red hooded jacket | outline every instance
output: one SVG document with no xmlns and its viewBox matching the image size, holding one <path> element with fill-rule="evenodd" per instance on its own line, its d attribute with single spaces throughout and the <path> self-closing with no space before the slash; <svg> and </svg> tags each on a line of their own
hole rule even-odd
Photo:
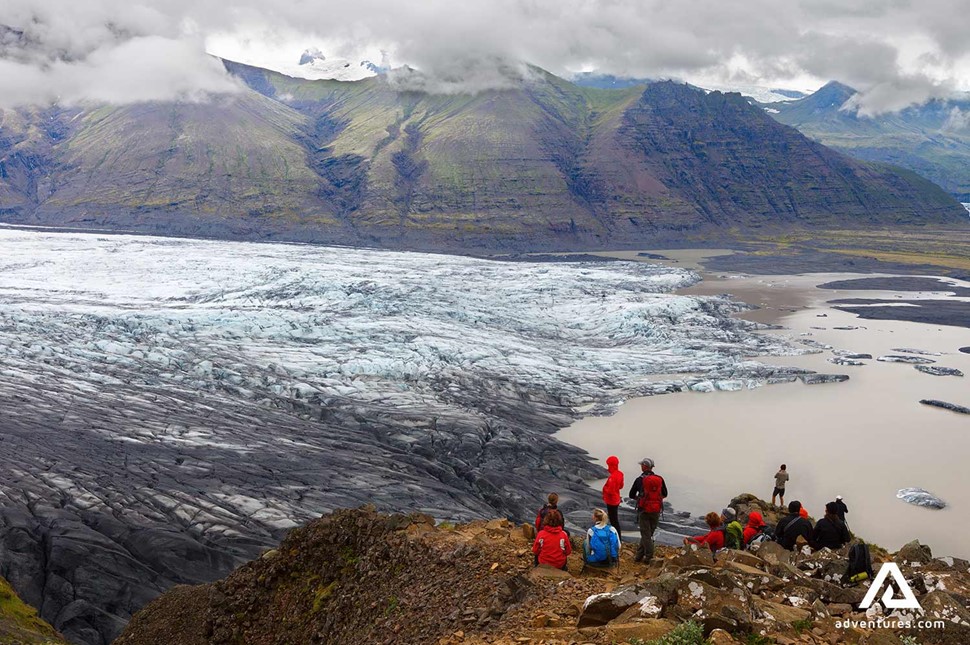
<svg viewBox="0 0 970 645">
<path fill-rule="evenodd" d="M 699 544 L 707 544 L 713 553 L 725 547 L 724 531 L 720 528 L 711 530 L 708 534 L 702 536 L 688 537 L 688 541 Z"/>
<path fill-rule="evenodd" d="M 546 564 L 560 569 L 566 564 L 567 556 L 571 554 L 572 549 L 569 537 L 559 526 L 552 527 L 548 526 L 539 531 L 532 549 L 533 553 L 538 556 L 538 564 Z"/>
<path fill-rule="evenodd" d="M 747 524 L 743 531 L 744 543 L 746 545 L 750 543 L 751 539 L 761 532 L 761 531 L 766 525 L 761 514 L 757 511 L 750 513 Z"/>
<path fill-rule="evenodd" d="M 624 474 L 618 469 L 619 459 L 615 456 L 611 456 L 607 458 L 606 462 L 610 475 L 603 487 L 603 497 L 604 503 L 608 506 L 616 506 L 622 503 L 621 491 L 624 487 Z"/>
</svg>

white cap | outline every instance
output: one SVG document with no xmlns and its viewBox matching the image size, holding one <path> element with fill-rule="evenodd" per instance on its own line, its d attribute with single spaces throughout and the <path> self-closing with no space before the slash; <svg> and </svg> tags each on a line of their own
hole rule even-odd
<svg viewBox="0 0 970 645">
<path fill-rule="evenodd" d="M 838 495 L 834 498 L 837 500 L 841 500 L 843 499 L 841 495 Z"/>
</svg>

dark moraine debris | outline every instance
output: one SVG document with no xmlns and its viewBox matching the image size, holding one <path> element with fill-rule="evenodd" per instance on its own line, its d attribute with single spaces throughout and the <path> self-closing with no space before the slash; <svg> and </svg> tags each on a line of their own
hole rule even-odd
<svg viewBox="0 0 970 645">
<path fill-rule="evenodd" d="M 941 408 L 955 412 L 970 415 L 970 408 L 939 400 L 923 399 L 919 402 L 924 405 Z"/>
<path fill-rule="evenodd" d="M 861 360 L 870 360 L 873 358 L 872 354 L 866 353 L 855 352 L 837 349 L 832 351 L 837 356 L 844 359 Z"/>
<path fill-rule="evenodd" d="M 651 253 L 645 252 L 637 253 L 637 257 L 639 257 L 656 260 L 671 260 L 668 257 L 661 254 Z"/>
<path fill-rule="evenodd" d="M 963 347 L 958 350 L 963 353 L 970 354 L 970 346 L 966 347 Z"/>
<path fill-rule="evenodd" d="M 873 320 L 895 320 L 962 327 L 970 327 L 970 301 L 952 299 L 948 300 L 937 299 L 913 300 L 857 299 L 858 298 L 829 301 L 829 305 L 838 310 L 853 314 L 862 319 Z"/>
<path fill-rule="evenodd" d="M 970 296 L 970 288 L 954 285 L 936 278 L 926 277 L 914 277 L 878 277 L 840 280 L 817 285 L 821 289 L 846 290 L 869 290 L 918 292 L 922 291 L 939 292 L 950 292 L 957 296 Z"/>
<path fill-rule="evenodd" d="M 807 385 L 842 382 L 849 380 L 849 376 L 841 374 L 825 374 L 814 373 L 810 374 L 802 374 L 798 375 L 798 378 Z"/>
<path fill-rule="evenodd" d="M 892 351 L 909 354 L 921 355 L 926 356 L 942 356 L 943 353 L 911 348 L 893 348 Z"/>
<path fill-rule="evenodd" d="M 912 364 L 916 365 L 917 364 L 931 364 L 936 362 L 930 359 L 914 356 L 886 355 L 877 358 L 876 360 L 882 362 L 888 362 Z"/>
<path fill-rule="evenodd" d="M 938 366 L 914 365 L 915 369 L 927 374 L 939 376 L 957 376 L 961 377 L 965 375 L 960 369 Z"/>
<path fill-rule="evenodd" d="M 905 501 L 911 504 L 923 507 L 935 509 L 942 509 L 946 507 L 946 502 L 924 489 L 915 487 L 900 489 L 897 493 L 897 498 Z"/>
<path fill-rule="evenodd" d="M 860 360 L 852 359 L 840 356 L 836 356 L 828 359 L 827 358 L 828 362 L 838 365 L 847 366 L 861 366 L 867 364 Z"/>
</svg>

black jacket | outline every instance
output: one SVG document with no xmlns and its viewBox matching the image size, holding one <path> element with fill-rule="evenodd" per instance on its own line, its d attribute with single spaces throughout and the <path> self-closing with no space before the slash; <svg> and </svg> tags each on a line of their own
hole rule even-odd
<svg viewBox="0 0 970 645">
<path fill-rule="evenodd" d="M 839 519 L 845 522 L 845 516 L 848 512 L 848 509 L 843 500 L 835 500 L 834 504 L 838 510 L 837 516 L 838 514 Z"/>
<path fill-rule="evenodd" d="M 845 524 L 837 519 L 831 519 L 823 516 L 817 523 L 812 533 L 812 537 L 810 541 L 814 549 L 829 548 L 835 550 L 840 548 L 851 540 L 850 535 Z"/>
<path fill-rule="evenodd" d="M 646 476 L 656 474 L 652 472 L 643 472 L 634 481 L 629 492 L 629 498 L 635 501 L 639 499 L 643 494 L 643 486 L 642 479 Z M 668 492 L 665 481 L 661 476 L 662 486 L 661 493 L 663 498 L 668 497 Z"/>
<path fill-rule="evenodd" d="M 811 543 L 813 528 L 810 521 L 797 514 L 792 514 L 783 518 L 779 522 L 775 531 L 775 535 L 778 542 L 785 548 L 789 550 L 793 550 L 796 540 L 800 536 L 804 537 L 807 542 Z"/>
</svg>

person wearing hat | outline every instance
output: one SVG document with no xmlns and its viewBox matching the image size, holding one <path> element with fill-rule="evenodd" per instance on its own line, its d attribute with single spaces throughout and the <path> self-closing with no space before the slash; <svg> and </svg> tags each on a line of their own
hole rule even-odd
<svg viewBox="0 0 970 645">
<path fill-rule="evenodd" d="M 842 522 L 847 524 L 845 516 L 848 512 L 848 508 L 845 504 L 841 495 L 837 495 L 835 499 L 834 503 L 837 509 L 837 514 L 839 518 Z"/>
<path fill-rule="evenodd" d="M 629 492 L 629 498 L 636 502 L 638 513 L 638 526 L 641 538 L 634 560 L 648 563 L 652 560 L 654 553 L 654 534 L 658 526 L 663 509 L 663 501 L 669 495 L 664 479 L 653 472 L 655 462 L 650 458 L 644 458 L 639 461 L 642 473 L 635 480 Z"/>
<path fill-rule="evenodd" d="M 763 532 L 766 526 L 762 514 L 757 511 L 752 511 L 748 517 L 747 525 L 744 529 L 743 535 L 745 546 L 749 545 L 753 539 Z"/>
<path fill-rule="evenodd" d="M 721 517 L 724 528 L 725 538 L 725 547 L 727 548 L 740 550 L 744 548 L 744 530 L 741 524 L 736 519 L 736 511 L 729 507 L 722 510 Z"/>
<path fill-rule="evenodd" d="M 828 502 L 825 508 L 825 516 L 817 522 L 808 541 L 814 550 L 825 548 L 837 550 L 850 541 L 851 537 L 845 523 L 838 518 L 838 508 L 836 502 Z"/>
</svg>

